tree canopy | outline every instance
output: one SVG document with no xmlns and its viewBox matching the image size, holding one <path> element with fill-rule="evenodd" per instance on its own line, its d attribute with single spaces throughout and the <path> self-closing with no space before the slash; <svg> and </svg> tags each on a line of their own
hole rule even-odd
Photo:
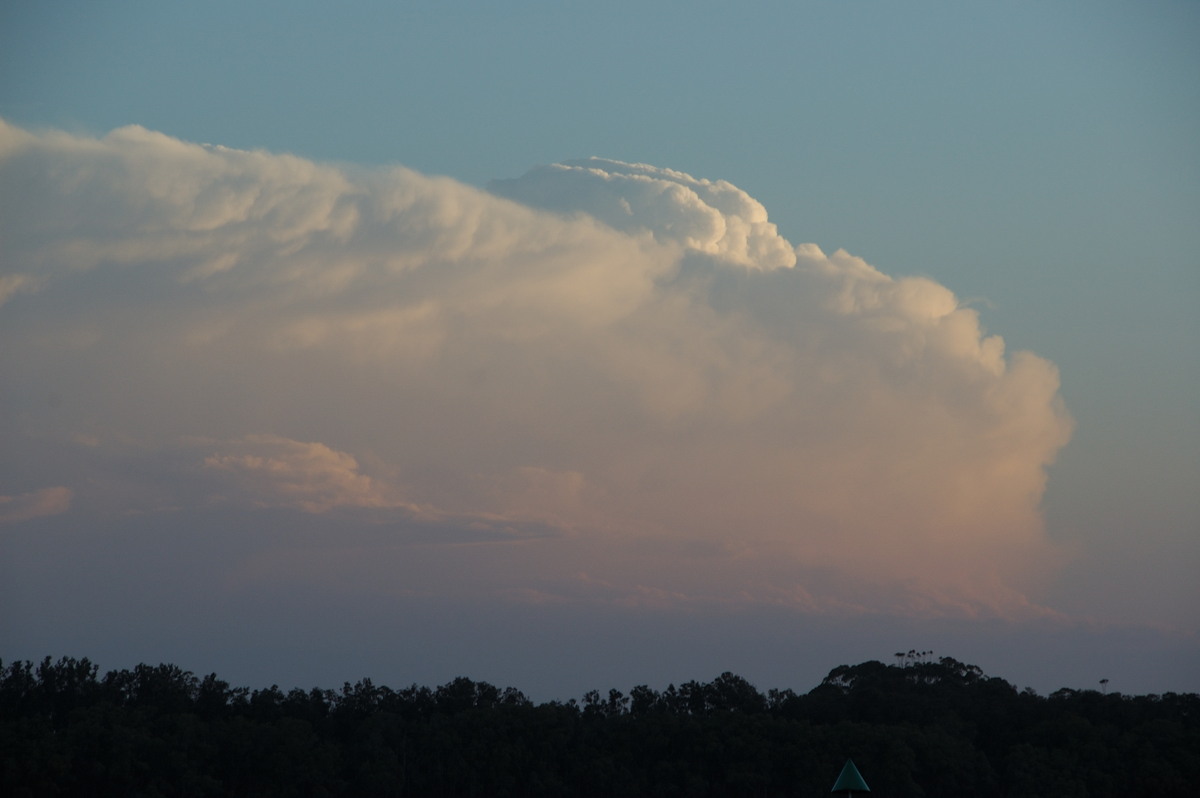
<svg viewBox="0 0 1200 798">
<path fill-rule="evenodd" d="M 435 688 L 413 685 L 395 690 L 366 679 L 334 689 L 235 688 L 212 673 L 202 678 L 169 663 L 101 673 L 87 658 L 0 663 L 0 794 L 12 796 L 118 795 L 399 796 L 824 796 L 848 757 L 853 759 L 876 794 L 899 796 L 1191 796 L 1200 782 L 1200 695 L 1180 694 L 1135 696 L 1067 688 L 1043 697 L 955 660 L 899 657 L 895 666 L 875 661 L 839 666 L 807 694 L 773 688 L 764 693 L 739 676 L 725 672 L 710 682 L 589 692 L 579 700 L 535 704 L 519 691 L 461 677 Z"/>
</svg>

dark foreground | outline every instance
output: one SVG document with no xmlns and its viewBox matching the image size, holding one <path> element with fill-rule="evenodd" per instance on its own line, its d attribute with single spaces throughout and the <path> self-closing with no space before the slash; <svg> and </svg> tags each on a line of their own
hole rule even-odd
<svg viewBox="0 0 1200 798">
<path fill-rule="evenodd" d="M 212 675 L 200 679 L 170 664 L 99 673 L 87 659 L 0 664 L 0 796 L 826 796 L 847 757 L 853 757 L 875 796 L 1192 796 L 1200 794 L 1200 696 L 1193 694 L 1134 696 L 1062 689 L 1045 698 L 949 658 L 893 666 L 875 662 L 836 668 L 808 694 L 771 690 L 765 694 L 728 672 L 709 683 L 586 694 L 581 701 L 535 705 L 519 691 L 461 678 L 437 687 L 379 688 L 367 680 L 335 690 L 236 689 Z"/>
</svg>

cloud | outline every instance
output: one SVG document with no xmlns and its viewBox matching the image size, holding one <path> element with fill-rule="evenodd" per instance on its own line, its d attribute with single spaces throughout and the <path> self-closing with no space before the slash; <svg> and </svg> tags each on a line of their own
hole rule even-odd
<svg viewBox="0 0 1200 798">
<path fill-rule="evenodd" d="M 519 179 L 497 180 L 488 185 L 491 192 L 555 212 L 579 211 L 586 213 L 619 230 L 632 233 L 648 231 L 659 241 L 674 243 L 752 268 L 769 269 L 794 265 L 796 258 L 791 245 L 778 234 L 775 224 L 769 223 L 765 207 L 728 181 L 698 179 L 684 173 L 643 164 L 629 164 L 596 157 L 537 167 Z"/>
<path fill-rule="evenodd" d="M 543 579 L 586 571 L 599 583 L 658 598 L 686 595 L 906 613 L 1029 612 L 1040 575 L 1061 556 L 1045 539 L 1039 506 L 1049 465 L 1071 434 L 1054 365 L 1028 352 L 1011 353 L 949 289 L 923 277 L 893 278 L 848 253 L 786 242 L 758 203 L 736 187 L 658 168 L 597 159 L 539 168 L 484 191 L 396 167 L 372 171 L 317 164 L 299 158 L 192 144 L 132 126 L 93 138 L 0 128 L 0 279 L 19 286 L 0 311 L 0 367 L 12 389 L 4 399 L 4 449 L 15 459 L 53 439 L 120 441 L 149 458 L 186 440 L 216 441 L 198 459 L 223 496 L 310 512 L 355 508 L 527 528 L 550 526 L 562 533 L 523 541 L 504 573 L 487 576 L 497 591 L 547 591 Z"/>
<path fill-rule="evenodd" d="M 419 510 L 415 506 L 403 501 L 395 488 L 360 472 L 356 458 L 315 442 L 307 443 L 267 434 L 257 434 L 220 445 L 218 452 L 204 458 L 204 467 L 229 474 L 237 480 L 238 489 L 256 501 L 271 506 L 293 506 L 310 513 L 321 513 L 336 507 L 377 508 Z"/>
<path fill-rule="evenodd" d="M 27 275 L 16 273 L 14 274 L 6 274 L 0 277 L 0 306 L 2 306 L 7 300 L 18 292 L 35 290 L 35 282 Z"/>
<path fill-rule="evenodd" d="M 62 486 L 55 486 L 13 496 L 0 495 L 0 523 L 12 523 L 64 513 L 70 508 L 73 493 L 69 488 Z"/>
</svg>

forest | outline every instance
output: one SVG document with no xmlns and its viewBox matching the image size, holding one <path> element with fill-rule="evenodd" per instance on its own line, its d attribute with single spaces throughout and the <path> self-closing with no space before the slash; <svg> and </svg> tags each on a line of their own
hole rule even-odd
<svg viewBox="0 0 1200 798">
<path fill-rule="evenodd" d="M 577 699 L 536 704 L 519 691 L 461 677 L 438 687 L 385 688 L 366 679 L 334 689 L 235 688 L 212 673 L 202 678 L 169 663 L 105 672 L 87 659 L 0 662 L 0 795 L 24 796 L 827 796 L 846 759 L 852 758 L 875 796 L 1194 796 L 1200 789 L 1200 694 L 1135 695 L 1063 688 L 1045 697 L 986 674 L 977 666 L 910 653 L 891 664 L 874 661 L 836 667 L 812 691 L 760 690 L 739 676 L 725 672 L 710 682 L 589 692 Z"/>
</svg>

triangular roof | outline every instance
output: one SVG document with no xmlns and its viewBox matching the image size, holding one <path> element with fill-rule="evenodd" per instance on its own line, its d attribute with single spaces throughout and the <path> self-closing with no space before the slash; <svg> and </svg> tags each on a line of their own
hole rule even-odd
<svg viewBox="0 0 1200 798">
<path fill-rule="evenodd" d="M 863 792 L 870 792 L 870 789 L 856 767 L 851 759 L 848 759 L 844 766 L 833 787 L 831 792 L 848 792 L 852 791 Z"/>
</svg>

